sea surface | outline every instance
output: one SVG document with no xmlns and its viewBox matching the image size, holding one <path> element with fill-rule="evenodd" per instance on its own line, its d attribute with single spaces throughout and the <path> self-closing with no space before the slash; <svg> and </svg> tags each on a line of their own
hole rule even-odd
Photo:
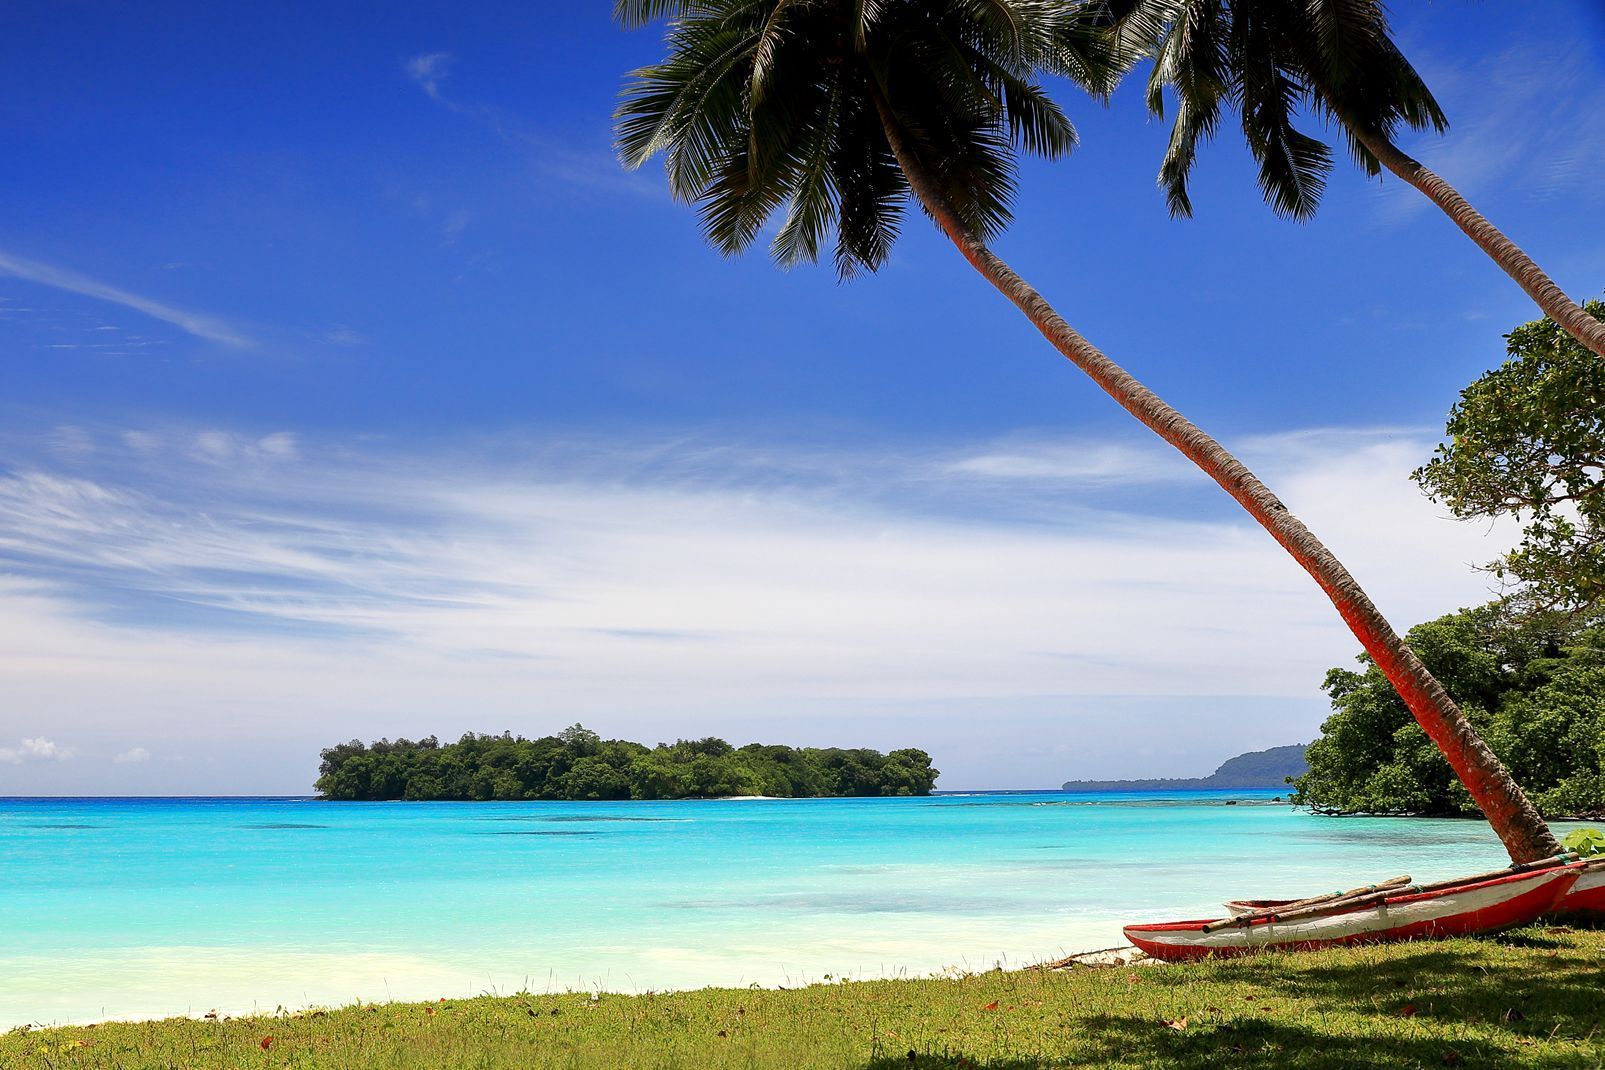
<svg viewBox="0 0 1605 1070">
<path fill-rule="evenodd" d="M 1317 817 L 1271 800 L 1272 793 L 1195 792 L 1166 795 L 1041 793 L 951 794 L 921 799 L 747 800 L 599 803 L 337 803 L 308 799 L 0 799 L 0 1026 L 256 1010 L 528 990 L 591 989 L 631 992 L 702 986 L 793 985 L 830 978 L 915 975 L 1026 964 L 1119 943 L 1124 921 L 1214 916 L 1225 897 L 1314 894 L 1407 872 L 1423 880 L 1496 868 L 1506 860 L 1496 839 L 1482 822 Z"/>
</svg>

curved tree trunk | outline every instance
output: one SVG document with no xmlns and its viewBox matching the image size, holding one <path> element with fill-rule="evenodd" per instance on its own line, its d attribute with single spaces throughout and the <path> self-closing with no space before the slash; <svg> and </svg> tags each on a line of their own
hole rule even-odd
<svg viewBox="0 0 1605 1070">
<path fill-rule="evenodd" d="M 876 104 L 890 145 L 917 198 L 970 264 L 1024 313 L 1051 344 L 1145 426 L 1176 448 L 1240 503 L 1320 585 L 1363 646 L 1402 697 L 1415 718 L 1444 755 L 1504 843 L 1513 861 L 1529 862 L 1559 853 L 1560 847 L 1540 815 L 1448 695 L 1333 554 L 1235 457 L 1080 335 L 1039 294 L 970 232 L 950 209 L 923 162 L 909 148 L 887 103 L 877 97 Z"/>
<path fill-rule="evenodd" d="M 1447 182 L 1395 146 L 1387 137 L 1344 120 L 1354 137 L 1389 171 L 1418 190 L 1436 205 L 1536 302 L 1539 308 L 1571 336 L 1601 357 L 1605 357 L 1605 323 L 1593 317 L 1576 303 L 1519 247 L 1483 216 Z"/>
</svg>

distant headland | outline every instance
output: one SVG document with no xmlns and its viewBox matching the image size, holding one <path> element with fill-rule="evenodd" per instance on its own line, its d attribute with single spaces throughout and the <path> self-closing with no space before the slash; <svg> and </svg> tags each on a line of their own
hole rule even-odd
<svg viewBox="0 0 1605 1070">
<path fill-rule="evenodd" d="M 1283 746 L 1242 754 L 1225 761 L 1209 776 L 1198 778 L 1173 778 L 1103 781 L 1067 781 L 1062 786 L 1063 790 L 1080 792 L 1280 788 L 1285 786 L 1288 777 L 1300 777 L 1307 771 L 1305 756 L 1306 744 Z"/>
</svg>

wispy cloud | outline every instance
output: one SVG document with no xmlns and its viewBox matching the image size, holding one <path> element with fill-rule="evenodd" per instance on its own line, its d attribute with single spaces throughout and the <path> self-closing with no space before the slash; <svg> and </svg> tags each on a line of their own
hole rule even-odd
<svg viewBox="0 0 1605 1070">
<path fill-rule="evenodd" d="M 0 251 L 0 275 L 15 277 L 95 299 L 123 306 L 172 325 L 196 337 L 235 348 L 249 348 L 254 344 L 222 319 L 177 308 L 111 285 L 74 271 Z"/>
<path fill-rule="evenodd" d="M 402 64 L 408 76 L 431 100 L 489 130 L 507 144 L 529 151 L 534 168 L 543 176 L 586 189 L 619 192 L 656 199 L 662 196 L 658 184 L 641 175 L 624 171 L 611 149 L 589 149 L 553 139 L 517 112 L 480 101 L 465 101 L 445 92 L 445 83 L 457 58 L 449 52 L 430 52 L 411 57 Z M 454 227 L 450 217 L 442 227 L 449 244 L 468 222 L 466 212 Z"/>
<path fill-rule="evenodd" d="M 534 692 L 549 702 L 617 711 L 701 702 L 762 708 L 805 699 L 917 702 L 971 695 L 1313 695 L 1323 668 L 1347 657 L 1354 644 L 1309 580 L 1262 535 L 1225 508 L 1202 514 L 1173 492 L 1141 513 L 1097 488 L 1119 482 L 1117 454 L 1082 468 L 995 461 L 998 449 L 933 450 L 896 464 L 876 450 L 862 456 L 709 449 L 694 445 L 499 447 L 504 462 L 461 456 L 388 458 L 325 445 L 311 454 L 290 436 L 145 432 L 106 471 L 17 470 L 0 480 L 0 554 L 29 586 L 0 599 L 0 648 L 11 651 L 10 686 L 66 689 L 123 676 L 136 652 L 158 650 L 171 688 L 234 669 L 272 695 L 322 686 L 372 708 L 456 705 L 440 687 L 471 678 L 479 703 Z M 1429 442 L 1393 433 L 1283 436 L 1246 443 L 1246 453 L 1405 624 L 1484 598 L 1486 585 L 1465 566 L 1497 552 L 1480 530 L 1442 518 L 1404 478 Z M 1129 476 L 1183 488 L 1181 475 L 1133 450 Z M 202 685 L 188 705 L 207 717 Z M 1066 476 L 1082 480 L 1065 506 Z"/>
<path fill-rule="evenodd" d="M 437 100 L 441 99 L 440 85 L 447 75 L 454 56 L 447 52 L 434 52 L 414 56 L 404 62 L 404 68 L 409 76 L 427 95 Z"/>
<path fill-rule="evenodd" d="M 1605 111 L 1605 83 L 1600 76 L 1600 63 L 1589 40 L 1565 41 L 1557 34 L 1541 50 L 1529 44 L 1515 44 L 1476 63 L 1459 54 L 1449 59 L 1423 49 L 1419 64 L 1425 79 L 1451 113 L 1452 127 L 1446 136 L 1419 135 L 1411 149 L 1425 164 L 1471 197 L 1507 184 L 1534 201 L 1563 197 L 1598 202 L 1605 194 L 1599 175 L 1605 174 L 1605 125 L 1598 120 Z M 1386 221 L 1402 221 L 1432 207 L 1415 189 L 1389 180 L 1382 184 L 1381 210 Z"/>
<path fill-rule="evenodd" d="M 349 327 L 339 326 L 324 333 L 321 340 L 328 344 L 342 346 L 358 346 L 367 345 L 370 340 L 365 334 Z"/>
<path fill-rule="evenodd" d="M 1054 482 L 1075 485 L 1094 485 L 1114 483 L 1147 485 L 1157 482 L 1172 482 L 1190 479 L 1195 475 L 1193 467 L 1177 454 L 1161 445 L 1111 444 L 1103 441 L 1063 439 L 1029 440 L 1001 443 L 982 451 L 960 457 L 951 463 L 950 472 L 992 479 Z"/>
<path fill-rule="evenodd" d="M 113 764 L 139 764 L 150 761 L 151 753 L 145 748 L 136 746 L 113 756 Z"/>
</svg>

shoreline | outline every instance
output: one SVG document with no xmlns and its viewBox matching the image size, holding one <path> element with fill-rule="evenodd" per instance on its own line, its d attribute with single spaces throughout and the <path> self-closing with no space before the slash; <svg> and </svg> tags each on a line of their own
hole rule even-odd
<svg viewBox="0 0 1605 1070">
<path fill-rule="evenodd" d="M 947 978 L 825 983 L 783 989 L 713 988 L 632 996 L 581 992 L 393 1002 L 249 1017 L 185 1018 L 20 1030 L 0 1034 L 0 1066 L 70 1065 L 83 1070 L 196 1065 L 199 1052 L 213 1070 L 248 1070 L 267 1064 L 333 1070 L 372 1065 L 401 1070 L 609 1070 L 621 1066 L 656 1066 L 671 1070 L 958 1070 L 971 1067 L 1123 1069 L 1141 1065 L 1201 1070 L 1228 1064 L 1295 1070 L 1346 1070 L 1350 1066 L 1455 1065 L 1528 1068 L 1597 1065 L 1604 1053 L 1598 1034 L 1597 964 L 1605 949 L 1605 932 L 1532 928 L 1507 938 L 1368 946 L 1208 961 L 1139 972 L 1119 967 L 995 970 Z"/>
<path fill-rule="evenodd" d="M 219 1000 L 204 1009 L 138 1012 L 69 1018 L 60 1021 L 0 1020 L 0 1034 L 21 1031 L 82 1028 L 108 1024 L 134 1024 L 177 1021 L 239 1021 L 276 1017 L 281 1013 L 293 1016 L 347 1011 L 371 1006 L 408 1005 L 436 1000 L 511 999 L 530 996 L 551 997 L 597 994 L 603 997 L 624 999 L 715 991 L 793 991 L 825 985 L 868 984 L 892 981 L 927 981 L 956 980 L 1000 971 L 1010 973 L 1078 967 L 1101 968 L 1126 964 L 1126 956 L 1112 953 L 1138 951 L 1129 945 L 1119 949 L 1106 947 L 1071 950 L 1024 965 L 1009 965 L 1007 956 L 999 955 L 992 965 L 974 968 L 954 964 L 927 970 L 904 966 L 882 967 L 880 972 L 830 973 L 811 978 L 805 976 L 770 982 L 744 981 L 741 977 L 717 979 L 706 983 L 641 988 L 634 991 L 607 987 L 594 982 L 500 991 L 494 986 L 472 986 L 475 990 L 462 995 L 403 995 L 378 999 L 353 998 L 335 1001 L 315 1001 L 294 1006 L 276 1003 L 274 1011 L 263 1011 L 261 1001 L 253 998 L 251 1010 L 231 1009 L 227 1000 Z M 413 987 L 441 993 L 452 985 L 445 983 L 430 987 L 426 984 Z M 1142 965 L 1167 965 L 1138 954 Z"/>
</svg>

